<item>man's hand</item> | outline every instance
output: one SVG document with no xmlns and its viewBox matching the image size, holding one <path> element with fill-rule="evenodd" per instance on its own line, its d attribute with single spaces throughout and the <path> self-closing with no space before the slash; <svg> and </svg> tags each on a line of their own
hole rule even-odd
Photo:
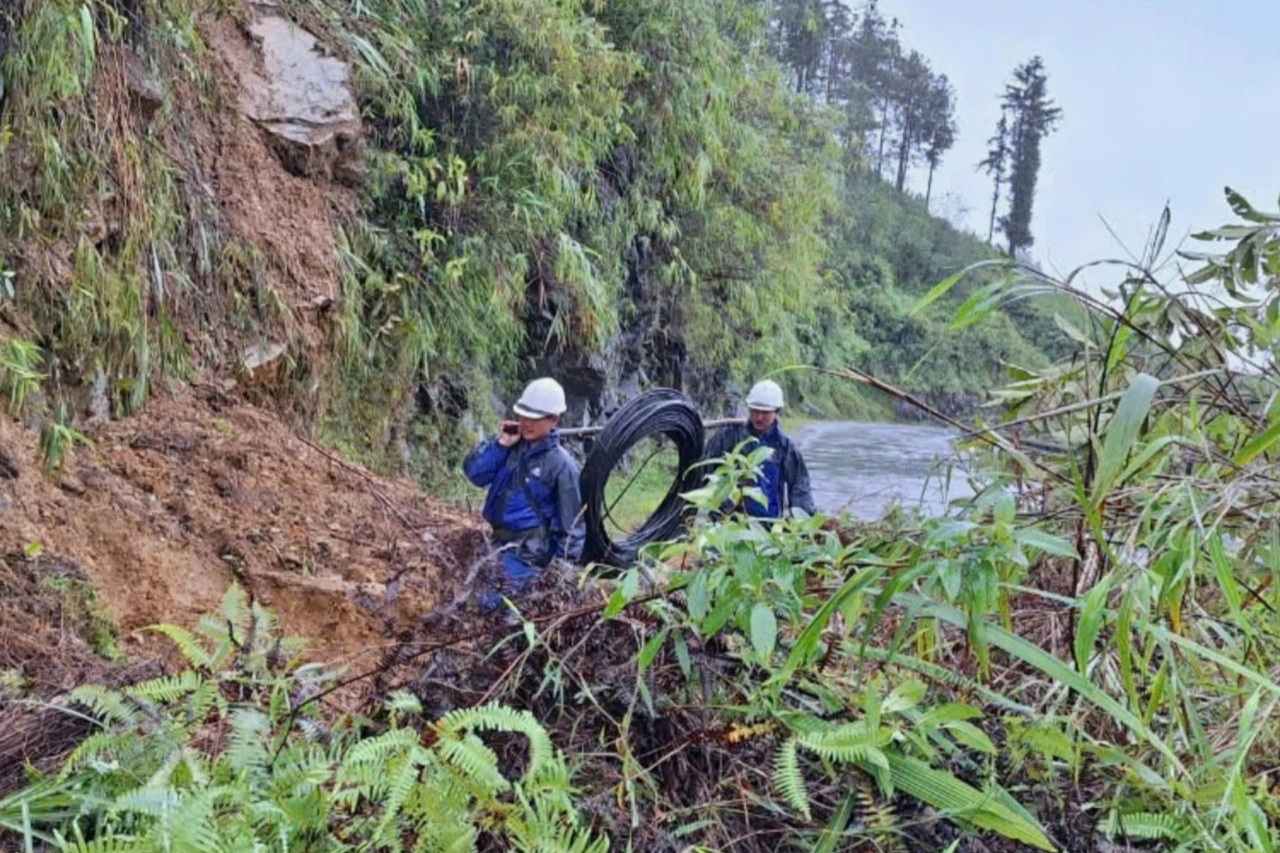
<svg viewBox="0 0 1280 853">
<path fill-rule="evenodd" d="M 505 448 L 510 448 L 516 445 L 520 441 L 519 428 L 518 422 L 512 421 L 503 421 L 500 427 L 497 437 L 498 443 Z"/>
</svg>

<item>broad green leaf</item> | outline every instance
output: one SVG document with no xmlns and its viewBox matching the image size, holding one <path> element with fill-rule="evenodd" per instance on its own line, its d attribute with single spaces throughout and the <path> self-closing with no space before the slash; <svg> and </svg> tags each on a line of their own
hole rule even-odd
<svg viewBox="0 0 1280 853">
<path fill-rule="evenodd" d="M 82 42 L 86 77 L 91 74 L 96 58 L 96 28 L 92 12 L 87 4 L 80 7 L 80 31 L 79 36 Z"/>
<path fill-rule="evenodd" d="M 774 678 L 784 683 L 805 664 L 807 658 L 816 648 L 822 633 L 834 613 L 839 611 L 872 583 L 879 580 L 884 570 L 879 567 L 868 567 L 859 570 L 841 585 L 840 589 L 823 603 L 793 645 L 785 665 Z"/>
<path fill-rule="evenodd" d="M 971 723 L 963 721 L 953 721 L 943 726 L 958 742 L 972 749 L 988 754 L 996 754 L 996 748 L 986 733 Z"/>
<path fill-rule="evenodd" d="M 1248 628 L 1248 623 L 1241 612 L 1242 596 L 1240 585 L 1235 576 L 1225 551 L 1221 535 L 1214 534 L 1209 537 L 1207 544 L 1210 558 L 1219 587 L 1230 610 L 1235 624 Z"/>
<path fill-rule="evenodd" d="M 776 646 L 778 626 L 776 616 L 771 606 L 764 602 L 757 602 L 752 609 L 750 621 L 750 631 L 752 644 L 758 653 L 765 657 L 771 655 Z"/>
<path fill-rule="evenodd" d="M 1066 540 L 1032 527 L 1018 529 L 1013 532 L 1013 539 L 1017 542 L 1051 555 L 1067 558 L 1075 558 L 1079 556 L 1075 546 Z"/>
<path fill-rule="evenodd" d="M 1269 213 L 1258 211 L 1243 195 L 1229 187 L 1225 187 L 1224 193 L 1230 207 L 1235 214 L 1245 220 L 1259 223 L 1280 221 L 1280 213 Z"/>
<path fill-rule="evenodd" d="M 931 726 L 940 726 L 951 722 L 968 720 L 981 717 L 983 713 L 969 704 L 953 702 L 939 705 L 929 708 L 920 718 L 918 725 L 926 727 Z"/>
<path fill-rule="evenodd" d="M 1254 226 L 1233 225 L 1198 232 L 1191 235 L 1193 239 L 1205 241 L 1218 240 L 1238 240 L 1252 236 L 1258 229 Z"/>
<path fill-rule="evenodd" d="M 954 330 L 964 329 L 981 321 L 998 310 L 1005 298 L 1008 285 L 1007 280 L 998 280 L 978 289 L 958 307 L 950 324 L 950 328 Z"/>
<path fill-rule="evenodd" d="M 1108 423 L 1091 496 L 1091 504 L 1097 508 L 1110 493 L 1139 434 L 1142 424 L 1148 413 L 1159 385 L 1158 379 L 1148 374 L 1142 373 L 1134 377 L 1133 382 L 1120 398 L 1116 411 Z"/>
<path fill-rule="evenodd" d="M 883 701 L 880 706 L 881 713 L 886 714 L 900 713 L 915 707 L 923 700 L 927 690 L 926 685 L 919 681 L 907 681 L 896 686 Z"/>
<path fill-rule="evenodd" d="M 692 662 L 687 643 L 683 633 L 676 633 L 674 643 L 677 660 L 683 674 L 687 678 L 692 677 Z"/>
<path fill-rule="evenodd" d="M 710 602 L 708 569 L 695 570 L 693 577 L 688 586 L 687 593 L 687 603 L 690 617 L 697 621 L 701 621 L 706 616 Z"/>
<path fill-rule="evenodd" d="M 617 615 L 635 596 L 639 589 L 639 572 L 632 570 L 625 574 L 622 581 L 614 591 L 603 613 L 603 618 L 608 619 Z"/>
<path fill-rule="evenodd" d="M 619 586 L 612 593 L 605 609 L 602 613 L 602 619 L 610 619 L 617 615 L 628 604 L 628 599 L 624 592 L 623 588 Z"/>
<path fill-rule="evenodd" d="M 907 316 L 914 316 L 950 291 L 966 274 L 966 270 L 961 270 L 937 283 L 922 297 L 914 303 L 909 311 Z"/>
<path fill-rule="evenodd" d="M 980 828 L 992 831 L 1042 850 L 1053 851 L 1057 849 L 1049 840 L 1040 826 L 1029 815 L 1015 811 L 991 795 L 978 790 L 945 771 L 934 768 L 918 760 L 890 752 L 888 758 L 894 787 L 952 817 L 957 818 Z"/>
<path fill-rule="evenodd" d="M 1139 471 L 1143 469 L 1155 456 L 1169 446 L 1185 441 L 1184 436 L 1174 435 L 1166 435 L 1147 443 L 1139 453 L 1135 455 L 1117 480 L 1117 485 L 1125 483 Z"/>
<path fill-rule="evenodd" d="M 814 853 L 834 853 L 855 810 L 858 794 L 857 790 L 851 790 L 843 799 L 840 807 L 836 811 L 824 829 L 814 849 Z"/>
<path fill-rule="evenodd" d="M 640 671 L 646 670 L 652 663 L 667 637 L 669 632 L 669 627 L 664 627 L 648 641 L 642 649 L 637 660 Z"/>
<path fill-rule="evenodd" d="M 1268 674 L 1250 668 L 1213 649 L 1207 647 L 1155 624 L 1145 623 L 1140 627 L 1158 640 L 1177 645 L 1222 667 L 1251 682 L 1265 691 L 1280 695 L 1280 685 L 1271 679 Z"/>
</svg>

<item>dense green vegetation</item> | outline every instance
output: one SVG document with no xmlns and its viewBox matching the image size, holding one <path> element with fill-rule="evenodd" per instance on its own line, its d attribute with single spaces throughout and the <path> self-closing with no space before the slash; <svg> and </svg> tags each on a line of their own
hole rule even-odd
<svg viewBox="0 0 1280 853">
<path fill-rule="evenodd" d="M 901 516 L 835 530 L 821 518 L 797 518 L 769 527 L 741 518 L 697 525 L 686 540 L 661 546 L 613 584 L 607 604 L 589 587 L 577 609 L 532 610 L 492 663 L 469 655 L 451 685 L 423 675 L 418 644 L 388 658 L 418 693 L 397 692 L 372 716 L 319 713 L 334 674 L 290 664 L 268 614 L 230 592 L 226 613 L 205 622 L 205 642 L 167 626 L 192 668 L 184 674 L 120 691 L 83 687 L 74 700 L 102 726 L 61 769 L 0 802 L 0 825 L 18 839 L 60 838 L 63 850 L 489 849 L 885 850 L 1090 850 L 1271 851 L 1280 847 L 1280 814 L 1270 780 L 1280 724 L 1277 513 L 1280 424 L 1276 417 L 1280 213 L 1261 212 L 1231 194 L 1243 222 L 1205 235 L 1235 242 L 1227 253 L 1191 256 L 1202 266 L 1183 280 L 1160 280 L 1160 239 L 1140 263 L 1122 270 L 1115 301 L 1107 303 L 1025 268 L 1012 266 L 955 312 L 957 328 L 1008 301 L 1047 291 L 1078 306 L 1070 324 L 1083 352 L 1022 376 L 999 391 L 1005 407 L 972 441 L 987 452 L 976 495 L 932 520 Z M 732 456 L 692 502 L 718 507 L 759 459 Z M 366 675 L 385 685 L 386 663 Z M 1224 307 L 1205 282 L 1236 301 Z"/>
<path fill-rule="evenodd" d="M 1046 319 L 1025 335 L 1026 318 L 1000 313 L 966 336 L 947 334 L 944 319 L 954 300 L 912 315 L 910 300 L 957 267 L 995 253 L 929 214 L 904 183 L 910 165 L 943 157 L 955 130 L 945 80 L 903 47 L 874 9 L 846 18 L 839 55 L 822 53 L 821 74 L 805 72 L 794 3 L 715 0 L 639 4 L 502 0 L 480 4 L 387 0 L 288 0 L 282 7 L 352 63 L 365 123 L 366 177 L 354 215 L 333 215 L 344 289 L 319 349 L 277 277 L 282 260 L 233 225 L 201 188 L 209 167 L 186 142 L 194 132 L 193 104 L 215 117 L 233 110 L 232 82 L 218 78 L 207 26 L 213 16 L 246 14 L 234 1 L 206 10 L 179 0 L 141 0 L 132 4 L 26 1 L 4 19 L 3 99 L 0 103 L 0 254 L 8 347 L 3 374 L 6 393 L 17 394 L 12 376 L 37 376 L 74 422 L 96 403 L 122 415 L 145 401 L 155 378 L 234 368 L 245 346 L 267 337 L 287 342 L 289 368 L 270 394 L 320 419 L 331 442 L 377 466 L 441 474 L 471 438 L 460 419 L 488 420 L 491 392 L 506 396 L 534 371 L 593 376 L 579 398 L 592 417 L 602 415 L 602 388 L 620 383 L 680 385 L 709 408 L 720 408 L 733 388 L 783 367 L 833 368 L 854 362 L 914 391 L 969 400 L 1003 376 L 1002 362 L 1043 365 Z M 786 374 L 794 400 L 814 413 L 886 416 L 885 402 L 813 369 Z M 121 86 L 134 55 L 164 87 L 164 101 L 145 118 Z"/>
</svg>

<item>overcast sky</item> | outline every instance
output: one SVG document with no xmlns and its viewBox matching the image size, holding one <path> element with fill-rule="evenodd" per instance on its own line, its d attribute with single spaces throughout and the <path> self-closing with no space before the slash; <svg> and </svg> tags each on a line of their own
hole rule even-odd
<svg viewBox="0 0 1280 853">
<path fill-rule="evenodd" d="M 880 0 L 885 17 L 900 19 L 903 46 L 917 49 L 956 86 L 959 138 L 934 179 L 935 210 L 985 237 L 992 187 L 986 175 L 975 171 L 999 116 L 998 98 L 1014 67 L 1037 53 L 1045 58 L 1051 96 L 1064 111 L 1058 130 L 1046 139 L 1033 219 L 1033 256 L 1048 269 L 1064 273 L 1089 260 L 1122 255 L 1102 219 L 1137 253 L 1167 200 L 1172 207 L 1171 243 L 1191 232 L 1235 221 L 1221 193 L 1225 185 L 1237 189 L 1261 209 L 1276 209 L 1280 182 L 1280 3 L 1275 0 L 974 0 Z M 923 192 L 924 174 L 914 176 L 914 190 Z"/>
</svg>

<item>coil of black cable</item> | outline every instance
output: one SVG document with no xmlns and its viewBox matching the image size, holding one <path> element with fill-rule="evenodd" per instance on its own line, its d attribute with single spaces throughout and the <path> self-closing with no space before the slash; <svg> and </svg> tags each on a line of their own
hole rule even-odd
<svg viewBox="0 0 1280 853">
<path fill-rule="evenodd" d="M 585 512 L 586 531 L 583 560 L 624 569 L 634 563 L 641 548 L 649 543 L 673 538 L 693 512 L 680 494 L 699 486 L 701 474 L 694 466 L 702 457 L 705 436 L 701 416 L 685 395 L 672 389 L 658 388 L 643 392 L 625 404 L 612 416 L 594 444 L 581 473 L 580 485 Z M 677 449 L 679 476 L 675 477 L 664 499 L 644 523 L 617 542 L 613 541 L 606 530 L 605 490 L 611 473 L 631 448 L 645 439 L 661 435 L 670 439 Z"/>
</svg>

